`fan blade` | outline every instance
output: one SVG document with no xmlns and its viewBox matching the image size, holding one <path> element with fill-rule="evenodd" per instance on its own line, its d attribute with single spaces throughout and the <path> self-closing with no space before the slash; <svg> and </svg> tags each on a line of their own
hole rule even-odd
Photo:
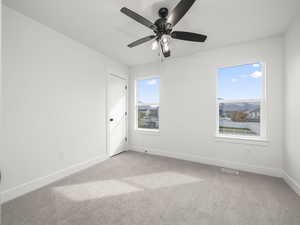
<svg viewBox="0 0 300 225">
<path fill-rule="evenodd" d="M 191 7 L 196 0 L 181 0 L 171 12 L 168 17 L 166 22 L 172 24 L 172 26 L 175 26 L 180 20 L 187 12 Z"/>
<path fill-rule="evenodd" d="M 125 7 L 122 7 L 120 11 L 126 15 L 133 19 L 139 23 L 153 30 L 153 31 L 157 31 L 157 29 L 156 25 L 152 23 L 152 22 L 136 13 L 133 11 Z"/>
<path fill-rule="evenodd" d="M 195 33 L 179 31 L 175 31 L 171 33 L 171 37 L 175 39 L 185 40 L 186 41 L 201 42 L 205 42 L 207 38 L 207 36 L 205 35 Z"/>
<path fill-rule="evenodd" d="M 131 48 L 144 43 L 153 39 L 157 36 L 153 35 L 150 35 L 150 36 L 145 37 L 138 40 L 129 44 L 129 45 L 127 46 Z"/>
</svg>

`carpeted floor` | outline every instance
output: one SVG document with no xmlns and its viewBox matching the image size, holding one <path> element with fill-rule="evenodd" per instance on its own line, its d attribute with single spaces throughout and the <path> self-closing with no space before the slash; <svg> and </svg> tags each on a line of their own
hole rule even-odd
<svg viewBox="0 0 300 225">
<path fill-rule="evenodd" d="M 2 225 L 300 225 L 300 197 L 287 186 L 282 179 L 247 173 L 242 173 L 238 176 L 220 172 L 220 168 L 184 161 L 134 152 L 126 152 L 86 170 L 76 174 L 36 191 L 4 204 L 2 210 Z"/>
</svg>

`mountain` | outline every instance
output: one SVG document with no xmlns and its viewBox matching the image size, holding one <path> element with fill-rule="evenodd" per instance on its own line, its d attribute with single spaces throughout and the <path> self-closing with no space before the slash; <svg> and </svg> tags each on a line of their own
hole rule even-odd
<svg viewBox="0 0 300 225">
<path fill-rule="evenodd" d="M 249 103 L 245 102 L 247 103 L 221 103 L 220 105 L 220 109 L 224 111 L 240 111 L 242 112 L 247 111 L 251 111 L 255 110 L 258 111 L 260 107 L 260 103 L 258 102 L 253 103 Z"/>
</svg>

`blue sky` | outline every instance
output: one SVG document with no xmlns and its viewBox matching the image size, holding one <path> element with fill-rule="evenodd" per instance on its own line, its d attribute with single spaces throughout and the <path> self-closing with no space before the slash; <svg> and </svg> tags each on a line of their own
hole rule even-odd
<svg viewBox="0 0 300 225">
<path fill-rule="evenodd" d="M 153 78 L 155 79 L 138 80 L 138 101 L 140 101 L 144 103 L 158 103 L 159 101 L 159 93 L 160 79 L 158 78 Z"/>
<path fill-rule="evenodd" d="M 252 64 L 248 64 L 239 66 L 229 67 L 223 68 L 218 70 L 218 98 L 229 99 L 238 99 L 240 98 L 245 99 L 252 99 L 261 98 L 262 90 L 262 65 L 259 63 Z"/>
</svg>

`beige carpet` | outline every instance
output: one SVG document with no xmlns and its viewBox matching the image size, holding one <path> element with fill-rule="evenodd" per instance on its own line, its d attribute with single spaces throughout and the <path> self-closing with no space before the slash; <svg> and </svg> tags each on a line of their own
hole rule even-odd
<svg viewBox="0 0 300 225">
<path fill-rule="evenodd" d="M 126 152 L 93 167 L 3 205 L 2 212 L 2 225 L 300 225 L 300 198 L 281 179 L 247 173 L 242 173 L 238 176 L 222 173 L 219 168 L 190 162 L 138 153 Z"/>
</svg>

